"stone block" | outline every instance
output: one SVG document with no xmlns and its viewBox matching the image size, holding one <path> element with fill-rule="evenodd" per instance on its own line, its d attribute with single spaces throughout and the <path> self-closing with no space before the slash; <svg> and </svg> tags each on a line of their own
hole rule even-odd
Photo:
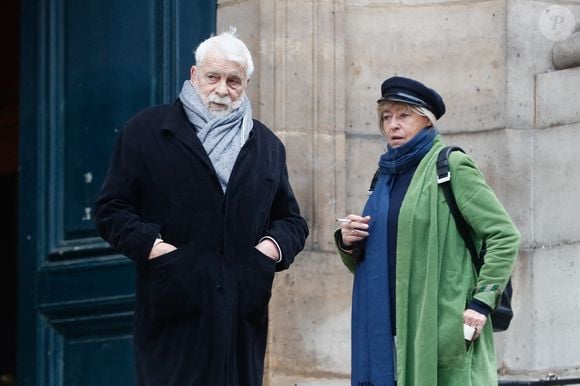
<svg viewBox="0 0 580 386">
<path fill-rule="evenodd" d="M 285 2 L 276 3 L 276 10 L 284 17 L 282 29 L 284 34 L 277 37 L 282 40 L 276 48 L 284 50 L 283 67 L 277 76 L 281 77 L 279 85 L 282 93 L 280 102 L 285 103 L 284 112 L 285 125 L 289 130 L 300 131 L 308 130 L 313 127 L 316 119 L 316 105 L 317 85 L 316 81 L 317 69 L 317 61 L 315 49 L 319 36 L 314 24 L 315 18 L 313 5 L 311 0 L 295 0 L 291 5 Z M 301 28 L 292 28 L 299 25 Z"/>
<path fill-rule="evenodd" d="M 578 160 L 578 143 L 580 143 L 580 123 L 572 125 L 543 129 L 534 131 L 533 154 L 533 179 L 532 183 L 533 195 L 533 231 L 535 243 L 539 245 L 556 245 L 564 243 L 578 242 L 580 238 L 580 183 L 580 164 Z"/>
<path fill-rule="evenodd" d="M 290 131 L 309 131 L 313 128 L 318 131 L 332 132 L 344 130 L 344 73 L 342 28 L 336 20 L 339 6 L 330 1 L 297 0 L 290 2 L 273 2 L 268 9 L 275 14 L 275 25 L 266 24 L 275 40 L 263 46 L 265 55 L 272 59 L 274 91 L 262 97 L 263 104 L 271 107 L 276 113 L 277 123 Z M 273 51 L 273 57 L 269 54 L 268 50 Z"/>
<path fill-rule="evenodd" d="M 531 369 L 548 369 L 556 373 L 563 369 L 578 368 L 578 347 L 580 347 L 580 334 L 577 333 L 580 322 L 580 291 L 578 285 L 578 277 L 580 273 L 580 244 L 548 246 L 536 250 L 533 257 L 532 285 L 530 289 L 532 293 L 532 327 L 532 333 L 525 338 L 532 340 L 531 349 Z"/>
<path fill-rule="evenodd" d="M 270 309 L 270 328 L 268 361 L 273 373 L 284 374 L 300 374 L 304 378 L 318 374 L 333 374 L 338 378 L 346 378 L 350 372 L 350 313 L 353 275 L 344 267 L 337 253 L 302 252 L 289 270 L 276 275 Z M 327 232 L 334 232 L 331 227 Z"/>
<path fill-rule="evenodd" d="M 546 1 L 512 0 L 507 2 L 507 58 L 506 109 L 507 127 L 529 128 L 534 126 L 534 119 L 535 103 L 534 99 L 535 75 L 549 71 L 553 68 L 552 59 L 552 49 L 554 42 L 548 39 L 542 32 L 539 25 L 541 14 L 554 3 Z"/>
<path fill-rule="evenodd" d="M 481 2 L 441 3 L 418 6 L 404 6 L 390 5 L 370 7 L 354 7 L 346 9 L 346 45 L 347 91 L 346 95 L 347 117 L 347 131 L 354 133 L 374 134 L 376 130 L 376 101 L 380 95 L 379 86 L 384 79 L 395 74 L 417 78 L 440 92 L 446 103 L 449 112 L 442 118 L 442 123 L 451 131 L 472 131 L 504 127 L 505 105 L 505 1 L 485 1 Z"/>
<path fill-rule="evenodd" d="M 513 293 L 512 304 L 514 312 L 514 317 L 508 330 L 504 332 L 494 334 L 494 338 L 496 347 L 496 358 L 498 369 L 500 375 L 517 373 L 521 374 L 531 367 L 533 358 L 532 352 L 534 348 L 533 333 L 533 295 L 531 291 L 534 276 L 533 273 L 533 263 L 534 251 L 530 249 L 523 249 L 520 253 L 512 278 Z"/>
<path fill-rule="evenodd" d="M 313 176 L 312 180 L 314 199 L 314 225 L 315 229 L 311 229 L 311 244 L 315 250 L 324 251 L 334 251 L 334 240 L 332 234 L 326 229 L 337 227 L 336 220 L 337 216 L 341 216 L 344 209 L 344 169 L 344 154 L 344 136 L 315 132 L 313 137 L 316 150 L 312 166 Z M 337 152 L 342 153 L 337 156 Z"/>
<path fill-rule="evenodd" d="M 313 171 L 313 152 L 314 152 L 310 135 L 306 133 L 291 133 L 283 131 L 273 130 L 281 139 L 285 145 L 288 171 L 290 182 L 296 197 L 300 206 L 301 214 L 306 220 L 309 226 L 312 227 L 316 202 L 314 198 Z M 306 248 L 312 248 L 312 240 L 309 236 Z"/>
<path fill-rule="evenodd" d="M 378 162 L 380 155 L 386 150 L 386 141 L 382 135 L 376 134 L 377 135 L 359 136 L 355 136 L 347 138 L 347 154 L 345 163 L 347 167 L 346 178 L 346 214 L 352 213 L 357 214 L 361 214 L 364 205 L 368 197 L 367 194 L 372 177 L 378 166 Z"/>
<path fill-rule="evenodd" d="M 538 127 L 546 127 L 567 124 L 576 122 L 580 122 L 580 67 L 540 74 L 536 78 L 536 123 Z"/>
<path fill-rule="evenodd" d="M 576 67 L 580 67 L 580 32 L 576 32 L 566 39 L 562 41 L 555 44 L 553 50 L 553 58 L 554 66 L 558 69 L 562 69 Z"/>
</svg>

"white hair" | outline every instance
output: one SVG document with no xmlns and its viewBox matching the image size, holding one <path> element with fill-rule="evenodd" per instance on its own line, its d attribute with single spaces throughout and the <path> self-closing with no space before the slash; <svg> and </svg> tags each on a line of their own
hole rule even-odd
<svg viewBox="0 0 580 386">
<path fill-rule="evenodd" d="M 235 36 L 236 32 L 236 28 L 230 26 L 230 31 L 225 31 L 216 36 L 213 36 L 200 43 L 194 52 L 197 66 L 203 64 L 210 52 L 215 50 L 224 55 L 227 60 L 232 61 L 241 65 L 246 69 L 246 76 L 249 79 L 253 73 L 254 69 L 253 61 L 250 53 L 246 45 L 239 39 Z"/>
</svg>

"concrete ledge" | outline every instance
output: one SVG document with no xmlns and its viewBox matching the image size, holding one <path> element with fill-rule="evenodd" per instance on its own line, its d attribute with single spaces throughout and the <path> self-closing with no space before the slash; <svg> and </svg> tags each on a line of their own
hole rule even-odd
<svg viewBox="0 0 580 386">
<path fill-rule="evenodd" d="M 576 122 L 580 122 L 580 109 L 578 109 L 578 102 L 580 98 L 580 67 L 536 75 L 536 96 L 535 100 L 536 110 L 536 127 L 548 127 L 568 124 Z"/>
<path fill-rule="evenodd" d="M 580 66 L 580 32 L 576 32 L 566 39 L 562 41 L 556 43 L 553 48 L 553 60 L 554 66 L 558 69 L 562 69 L 575 67 Z"/>
</svg>

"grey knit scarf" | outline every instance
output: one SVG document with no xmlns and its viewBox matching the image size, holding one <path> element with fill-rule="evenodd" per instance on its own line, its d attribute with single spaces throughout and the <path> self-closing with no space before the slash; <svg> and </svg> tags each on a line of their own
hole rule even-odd
<svg viewBox="0 0 580 386">
<path fill-rule="evenodd" d="M 195 89 L 187 79 L 184 83 L 179 97 L 184 106 L 185 111 L 189 120 L 196 129 L 196 133 L 208 155 L 216 172 L 223 191 L 226 191 L 229 179 L 238 154 L 245 143 L 253 126 L 251 105 L 249 99 L 244 95 L 240 107 L 234 110 L 227 116 L 217 119 L 206 107 L 202 102 Z"/>
</svg>

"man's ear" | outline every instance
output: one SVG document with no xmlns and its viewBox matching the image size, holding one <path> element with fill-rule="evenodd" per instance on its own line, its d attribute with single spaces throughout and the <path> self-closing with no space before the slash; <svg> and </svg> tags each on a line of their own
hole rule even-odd
<svg viewBox="0 0 580 386">
<path fill-rule="evenodd" d="M 193 65 L 190 70 L 190 79 L 191 81 L 195 81 L 196 77 L 196 72 L 197 70 L 195 65 Z"/>
</svg>

